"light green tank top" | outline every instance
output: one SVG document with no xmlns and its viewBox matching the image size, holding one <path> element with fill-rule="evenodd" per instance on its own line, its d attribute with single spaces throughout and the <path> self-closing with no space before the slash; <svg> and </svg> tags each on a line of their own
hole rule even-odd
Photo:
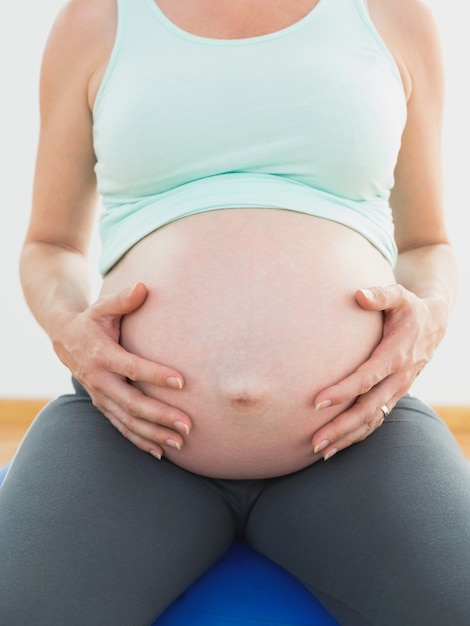
<svg viewBox="0 0 470 626">
<path fill-rule="evenodd" d="M 406 117 L 405 95 L 396 63 L 373 25 L 362 0 L 321 0 L 309 14 L 295 24 L 274 33 L 245 39 L 222 40 L 193 36 L 172 23 L 153 0 L 118 0 L 118 28 L 114 49 L 94 106 L 94 144 L 97 158 L 96 173 L 104 208 L 100 221 L 102 241 L 101 271 L 104 275 L 136 242 L 161 226 L 195 213 L 226 208 L 263 207 L 297 211 L 332 220 L 358 231 L 376 247 L 393 266 L 397 257 L 389 197 Z"/>
</svg>

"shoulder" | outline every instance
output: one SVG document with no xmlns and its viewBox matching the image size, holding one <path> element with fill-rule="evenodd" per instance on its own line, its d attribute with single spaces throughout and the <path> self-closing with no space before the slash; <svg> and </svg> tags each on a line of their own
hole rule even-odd
<svg viewBox="0 0 470 626">
<path fill-rule="evenodd" d="M 45 47 L 43 59 L 43 83 L 68 85 L 80 83 L 84 89 L 88 90 L 88 84 L 102 64 L 106 63 L 114 44 L 117 22 L 117 13 L 116 0 L 68 0 L 57 15 L 51 30 Z"/>
<path fill-rule="evenodd" d="M 117 19 L 117 9 L 116 0 L 68 0 L 57 15 L 48 40 L 66 47 L 91 45 L 96 46 L 98 42 L 114 31 Z"/>
<path fill-rule="evenodd" d="M 391 32 L 395 32 L 396 36 L 405 39 L 411 36 L 417 37 L 419 41 L 426 39 L 434 34 L 435 28 L 435 19 L 429 3 L 425 0 L 368 0 L 369 9 L 373 20 L 378 22 L 379 26 L 387 28 Z"/>
<path fill-rule="evenodd" d="M 396 59 L 402 73 L 405 85 L 410 95 L 415 85 L 426 77 L 426 80 L 439 80 L 442 73 L 442 58 L 439 34 L 437 24 L 431 8 L 426 0 L 368 0 L 370 15 L 372 20 Z"/>
<path fill-rule="evenodd" d="M 63 5 L 57 16 L 54 27 L 67 30 L 71 34 L 76 34 L 81 30 L 83 35 L 94 35 L 108 25 L 109 21 L 113 21 L 117 14 L 117 0 L 67 0 Z"/>
</svg>

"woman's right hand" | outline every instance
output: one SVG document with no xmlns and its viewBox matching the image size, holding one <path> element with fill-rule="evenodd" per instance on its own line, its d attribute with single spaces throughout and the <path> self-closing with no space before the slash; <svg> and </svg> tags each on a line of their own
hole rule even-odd
<svg viewBox="0 0 470 626">
<path fill-rule="evenodd" d="M 189 435 L 192 426 L 189 417 L 178 409 L 147 396 L 130 382 L 143 382 L 162 387 L 182 389 L 184 384 L 182 375 L 173 369 L 139 357 L 126 351 L 119 343 L 122 318 L 140 307 L 147 297 L 147 287 L 141 282 L 130 289 L 123 290 L 111 295 L 102 296 L 84 311 L 73 315 L 67 323 L 63 325 L 60 337 L 54 340 L 54 348 L 59 357 L 90 395 L 93 403 L 125 437 L 141 449 L 159 458 L 163 456 L 165 446 L 180 450 L 184 443 L 184 436 Z"/>
</svg>

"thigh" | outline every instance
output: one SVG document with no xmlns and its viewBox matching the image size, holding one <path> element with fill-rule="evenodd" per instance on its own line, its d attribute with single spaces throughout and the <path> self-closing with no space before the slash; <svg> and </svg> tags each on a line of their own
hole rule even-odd
<svg viewBox="0 0 470 626">
<path fill-rule="evenodd" d="M 233 539 L 234 525 L 231 513 L 210 481 L 191 474 L 164 460 L 160 462 L 128 442 L 93 406 L 87 395 L 61 396 L 39 415 L 19 449 L 0 494 L 0 624 L 46 626 L 57 624 L 97 626 L 105 624 L 138 626 L 150 623 L 166 606 L 220 557 Z"/>
<path fill-rule="evenodd" d="M 412 397 L 406 397 L 400 402 L 380 429 L 365 441 L 344 451 L 329 461 L 318 463 L 305 470 L 273 482 L 258 499 L 247 526 L 247 540 L 258 550 L 290 571 L 310 589 L 341 623 L 350 626 L 419 626 L 470 625 L 470 476 L 469 465 L 447 427 L 428 407 Z"/>
</svg>

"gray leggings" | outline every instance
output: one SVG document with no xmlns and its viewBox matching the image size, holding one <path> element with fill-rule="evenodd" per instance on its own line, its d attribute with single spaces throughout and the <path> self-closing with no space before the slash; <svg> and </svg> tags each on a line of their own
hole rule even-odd
<svg viewBox="0 0 470 626">
<path fill-rule="evenodd" d="M 264 480 L 215 480 L 192 474 L 163 459 L 161 463 L 123 438 L 91 402 L 84 390 L 77 385 L 77 393 L 56 399 L 37 418 L 21 446 L 0 494 L 0 624 L 7 626 L 148 626 L 177 596 L 222 556 L 237 537 L 294 574 L 344 626 L 469 626 L 470 619 L 470 467 L 444 423 L 427 406 L 411 396 L 401 400 L 381 428 L 365 441 L 344 451 L 332 459 L 287 476 Z"/>
</svg>

